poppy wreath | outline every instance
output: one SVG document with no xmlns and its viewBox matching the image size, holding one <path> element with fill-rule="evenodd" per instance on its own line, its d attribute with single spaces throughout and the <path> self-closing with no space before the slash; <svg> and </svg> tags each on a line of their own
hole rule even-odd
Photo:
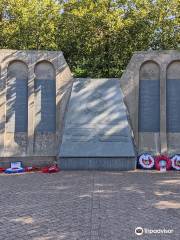
<svg viewBox="0 0 180 240">
<path fill-rule="evenodd" d="M 43 173 L 55 173 L 60 171 L 60 168 L 56 165 L 58 164 L 48 167 L 43 167 L 42 170 Z"/>
<path fill-rule="evenodd" d="M 152 169 L 154 167 L 155 161 L 153 157 L 149 154 L 147 153 L 143 153 L 145 154 L 140 155 L 138 161 L 138 165 L 140 168 L 147 169 Z"/>
<path fill-rule="evenodd" d="M 25 172 L 39 171 L 40 169 L 37 167 L 33 167 L 35 166 L 31 167 L 25 167 Z"/>
<path fill-rule="evenodd" d="M 155 159 L 155 168 L 158 170 L 160 170 L 161 167 L 160 164 L 161 161 L 165 161 L 166 163 L 166 170 L 170 170 L 172 165 L 171 163 L 171 159 L 164 155 L 159 155 L 161 156 L 157 156 Z"/>
<path fill-rule="evenodd" d="M 55 173 L 60 171 L 59 167 L 56 165 L 49 167 L 49 173 Z"/>
<path fill-rule="evenodd" d="M 171 158 L 172 168 L 176 170 L 180 171 L 180 155 L 178 154 L 176 155 L 175 155 Z"/>
<path fill-rule="evenodd" d="M 0 167 L 0 173 L 3 173 L 5 170 L 5 168 Z"/>
</svg>

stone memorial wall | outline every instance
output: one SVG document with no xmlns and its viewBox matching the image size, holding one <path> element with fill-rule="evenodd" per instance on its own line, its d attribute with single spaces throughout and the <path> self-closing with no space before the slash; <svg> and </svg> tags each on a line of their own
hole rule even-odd
<svg viewBox="0 0 180 240">
<path fill-rule="evenodd" d="M 72 76 L 69 68 L 63 56 L 62 52 L 33 51 L 0 50 L 0 166 L 7 165 L 10 161 L 21 160 L 25 166 L 51 164 L 56 158 L 59 144 L 61 143 L 63 126 L 64 114 L 69 97 L 72 85 Z"/>
<path fill-rule="evenodd" d="M 171 155 L 180 153 L 180 94 L 179 96 L 180 88 L 180 51 L 171 50 L 169 51 L 160 51 L 138 52 L 134 54 L 128 65 L 126 70 L 122 76 L 121 81 L 121 87 L 125 96 L 125 100 L 129 113 L 130 120 L 134 135 L 135 142 L 138 154 L 145 152 L 149 152 L 153 154 L 166 153 Z"/>
<path fill-rule="evenodd" d="M 142 153 L 148 152 L 155 155 L 160 154 L 180 154 L 180 52 L 175 50 L 161 51 L 135 52 L 121 78 L 122 79 L 92 79 L 88 78 L 74 79 L 61 51 L 30 51 L 0 50 L 0 166 L 8 166 L 11 161 L 21 160 L 25 166 L 39 166 L 52 164 L 56 160 L 62 169 L 86 169 L 109 170 L 124 170 L 135 169 L 137 156 Z"/>
</svg>

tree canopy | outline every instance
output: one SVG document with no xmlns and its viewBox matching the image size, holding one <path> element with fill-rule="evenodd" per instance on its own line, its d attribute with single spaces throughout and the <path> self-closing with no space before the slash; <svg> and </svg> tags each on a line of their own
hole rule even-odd
<svg viewBox="0 0 180 240">
<path fill-rule="evenodd" d="M 75 76 L 84 77 L 120 77 L 134 51 L 165 49 L 178 49 L 180 41 L 179 27 L 179 13 L 180 5 L 179 0 L 58 0 L 0 0 L 0 48 L 6 48 L 28 50 L 26 49 L 45 50 L 62 50 Z"/>
</svg>

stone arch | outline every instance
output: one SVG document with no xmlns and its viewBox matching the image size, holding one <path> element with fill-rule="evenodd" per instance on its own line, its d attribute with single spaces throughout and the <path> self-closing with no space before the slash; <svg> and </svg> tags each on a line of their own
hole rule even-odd
<svg viewBox="0 0 180 240">
<path fill-rule="evenodd" d="M 34 73 L 35 71 L 35 120 L 35 131 L 38 132 L 44 133 L 49 132 L 55 132 L 56 128 L 56 78 L 55 69 L 52 63 L 48 61 L 44 60 L 39 62 L 35 65 Z"/>
<path fill-rule="evenodd" d="M 6 128 L 7 132 L 27 132 L 28 124 L 28 66 L 23 61 L 17 60 L 13 60 L 8 64 L 7 71 L 7 87 L 6 98 L 7 102 L 6 123 L 7 127 Z"/>
<path fill-rule="evenodd" d="M 156 61 L 152 60 L 148 60 L 144 62 L 143 62 L 140 67 L 139 74 L 140 80 L 156 80 L 160 78 L 160 67 L 158 63 Z"/>
<path fill-rule="evenodd" d="M 139 73 L 139 97 L 138 120 L 139 142 L 139 148 L 141 152 L 148 151 L 158 153 L 160 150 L 159 134 L 160 130 L 160 66 L 155 62 L 150 60 L 143 63 L 140 68 Z"/>
<path fill-rule="evenodd" d="M 41 60 L 43 61 L 40 61 L 36 63 L 34 71 L 37 79 L 48 80 L 55 80 L 55 69 L 52 63 L 46 60 Z"/>
<path fill-rule="evenodd" d="M 167 132 L 179 132 L 180 134 L 180 107 L 179 109 L 180 103 L 180 61 L 178 60 L 176 61 L 172 61 L 167 67 L 167 85 L 166 83 L 167 91 Z"/>
</svg>

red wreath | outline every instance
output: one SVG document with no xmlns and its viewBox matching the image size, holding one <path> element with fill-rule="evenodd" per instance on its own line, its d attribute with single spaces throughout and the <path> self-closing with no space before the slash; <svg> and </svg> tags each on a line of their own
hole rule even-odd
<svg viewBox="0 0 180 240">
<path fill-rule="evenodd" d="M 166 160 L 166 169 L 169 170 L 171 169 L 172 164 L 170 158 L 168 158 L 168 157 L 164 155 L 159 155 L 161 156 L 157 156 L 155 159 L 155 168 L 158 170 L 160 170 L 160 163 L 159 165 L 160 161 L 164 160 L 165 162 Z"/>
<path fill-rule="evenodd" d="M 5 170 L 5 168 L 0 167 L 0 173 L 4 172 Z"/>
<path fill-rule="evenodd" d="M 40 171 L 40 168 L 36 167 L 32 166 L 34 167 L 25 167 L 25 172 L 31 172 L 36 171 Z"/>
<path fill-rule="evenodd" d="M 52 165 L 54 166 L 47 167 L 43 167 L 42 170 L 43 173 L 55 173 L 60 171 L 60 168 L 56 165 Z"/>
</svg>

